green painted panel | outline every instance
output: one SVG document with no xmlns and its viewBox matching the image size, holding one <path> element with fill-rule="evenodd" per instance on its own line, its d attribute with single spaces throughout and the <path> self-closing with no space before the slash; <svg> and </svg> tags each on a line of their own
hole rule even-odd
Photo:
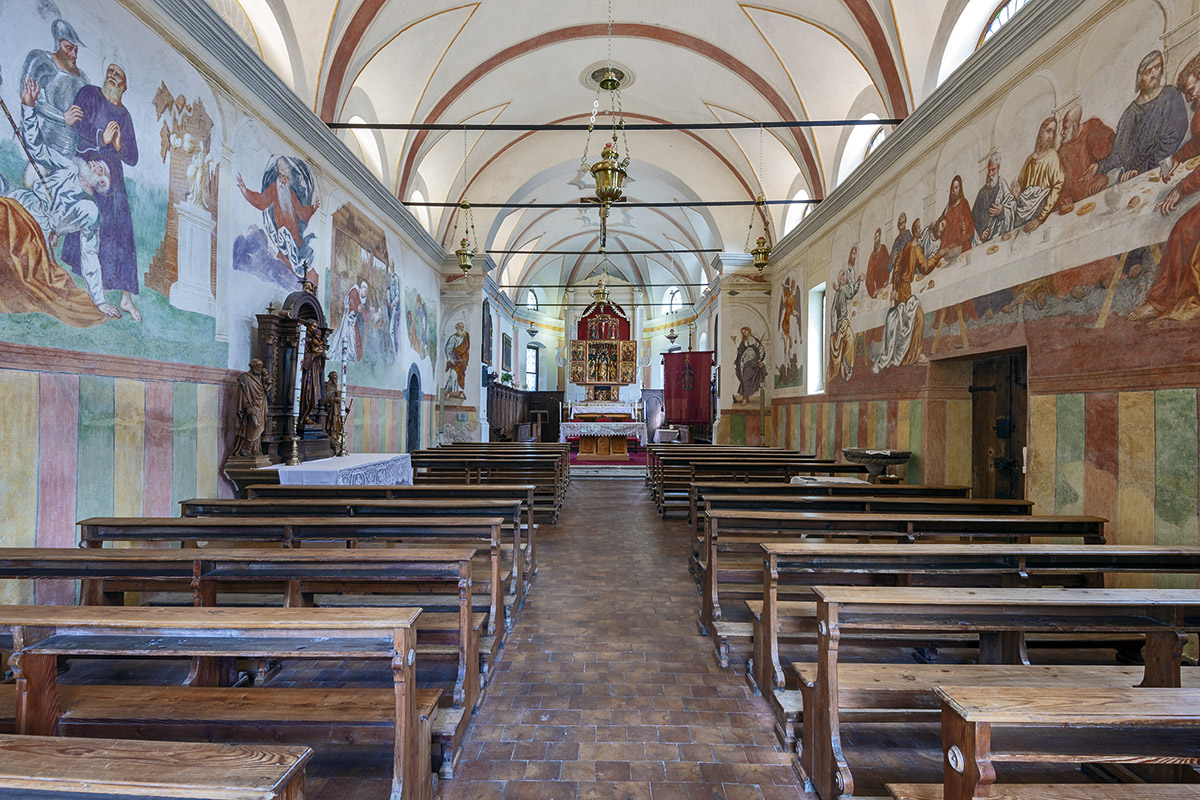
<svg viewBox="0 0 1200 800">
<path fill-rule="evenodd" d="M 924 400 L 912 400 L 910 405 L 909 434 L 908 448 L 912 454 L 907 467 L 907 482 L 915 484 L 923 483 L 923 460 L 924 442 L 923 438 Z"/>
<path fill-rule="evenodd" d="M 173 464 L 172 497 L 173 501 L 173 513 L 178 511 L 178 502 L 196 496 L 197 482 L 196 466 L 197 462 L 198 432 L 197 418 L 198 410 L 198 392 L 195 384 L 177 382 L 172 384 L 173 390 L 172 450 Z"/>
<path fill-rule="evenodd" d="M 1200 543 L 1197 488 L 1200 482 L 1200 431 L 1198 424 L 1197 390 L 1193 388 L 1155 391 L 1155 544 L 1163 546 L 1180 545 L 1195 546 Z M 1162 588 L 1196 588 L 1196 576 L 1178 575 L 1158 575 L 1155 585 Z"/>
<path fill-rule="evenodd" d="M 887 431 L 887 401 L 876 401 L 876 421 L 875 440 L 872 444 L 872 447 L 880 449 L 886 449 L 888 440 Z"/>
<path fill-rule="evenodd" d="M 115 428 L 115 382 L 114 378 L 83 375 L 79 376 L 79 416 L 77 478 L 77 500 L 76 515 L 81 519 L 97 516 L 112 516 L 114 512 Z"/>
<path fill-rule="evenodd" d="M 841 454 L 834 454 L 834 448 L 839 417 L 837 412 L 841 404 L 831 403 L 825 404 L 825 431 L 826 437 L 822 453 L 822 457 L 831 458 Z"/>
<path fill-rule="evenodd" d="M 730 439 L 732 444 L 737 445 L 744 445 L 746 442 L 746 415 L 735 413 L 730 415 Z"/>
<path fill-rule="evenodd" d="M 1055 514 L 1082 514 L 1084 509 L 1085 487 L 1085 468 L 1084 464 L 1086 432 L 1085 399 L 1084 394 L 1063 394 L 1056 397 L 1056 461 L 1055 484 Z"/>
</svg>

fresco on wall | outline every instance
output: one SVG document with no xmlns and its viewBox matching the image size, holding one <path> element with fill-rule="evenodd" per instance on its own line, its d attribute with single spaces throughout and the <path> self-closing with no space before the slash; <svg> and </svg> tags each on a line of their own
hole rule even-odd
<svg viewBox="0 0 1200 800">
<path fill-rule="evenodd" d="M 733 396 L 734 404 L 746 404 L 756 401 L 760 390 L 764 385 L 767 373 L 765 364 L 766 350 L 761 337 L 756 337 L 749 326 L 742 326 L 739 332 L 741 336 L 730 336 L 736 346 L 735 365 L 735 373 L 738 384 Z"/>
<path fill-rule="evenodd" d="M 802 369 L 799 362 L 802 336 L 800 308 L 801 288 L 795 276 L 787 276 L 780 286 L 780 298 L 778 306 L 777 326 L 781 335 L 782 352 L 776 368 L 774 384 L 776 388 L 788 388 L 802 385 Z"/>
<path fill-rule="evenodd" d="M 1091 328 L 1160 326 L 1191 321 L 1200 315 L 1200 206 L 1192 196 L 1200 189 L 1200 54 L 1189 53 L 1174 71 L 1162 51 L 1152 48 L 1135 51 L 1127 44 L 1118 68 L 1129 84 L 1102 84 L 1060 102 L 1048 81 L 1034 75 L 1003 99 L 991 138 L 981 132 L 950 141 L 927 167 L 918 166 L 881 192 L 894 192 L 893 223 L 877 217 L 861 219 L 861 229 L 872 233 L 865 270 L 857 268 L 857 245 L 851 246 L 846 264 L 831 270 L 829 298 L 830 333 L 825 366 L 827 379 L 849 381 L 860 366 L 874 374 L 927 363 L 932 356 L 986 347 L 1012 333 L 1012 327 L 1055 318 Z M 913 171 L 937 180 L 941 187 L 909 178 Z M 786 387 L 786 367 L 779 367 L 776 388 Z"/>
<path fill-rule="evenodd" d="M 418 358 L 434 360 L 436 352 L 436 307 L 428 303 L 420 293 L 410 289 L 405 292 L 405 317 L 409 344 Z"/>
<path fill-rule="evenodd" d="M 470 359 L 470 336 L 464 322 L 460 321 L 455 323 L 454 329 L 447 338 L 444 348 L 446 358 L 445 367 L 446 378 L 444 384 L 444 391 L 446 396 L 466 400 L 466 374 Z"/>
<path fill-rule="evenodd" d="M 250 186 L 239 172 L 236 177 L 236 183 L 243 201 L 261 213 L 262 226 L 253 225 L 234 241 L 234 269 L 252 274 L 262 280 L 290 291 L 296 290 L 303 279 L 318 282 L 313 250 L 316 234 L 308 230 L 310 221 L 321 203 L 316 191 L 316 181 L 310 166 L 299 157 L 272 154 L 266 161 L 261 175 L 250 181 L 257 189 Z"/>
<path fill-rule="evenodd" d="M 4 57 L 0 57 L 0 94 L 14 125 L 0 136 L 0 223 L 4 231 L 0 260 L 0 339 L 27 344 L 46 344 L 92 352 L 141 355 L 153 359 L 224 365 L 227 347 L 216 342 L 213 314 L 215 205 L 210 202 L 218 180 L 214 168 L 196 179 L 198 194 L 175 191 L 175 170 L 152 152 L 163 114 L 159 96 L 168 82 L 177 94 L 170 105 L 191 120 L 197 136 L 187 145 L 206 154 L 221 126 L 203 110 L 215 103 L 205 82 L 180 56 L 160 42 L 131 54 L 127 44 L 145 37 L 145 29 L 120 7 L 100 10 L 90 3 L 44 1 L 5 8 Z M 186 204 L 192 239 L 181 243 L 178 233 L 179 208 Z M 198 285 L 202 301 L 172 288 L 184 276 Z M 153 281 L 155 259 L 171 264 L 174 271 L 166 281 Z M 168 123 L 163 146 L 165 152 L 173 146 Z"/>
</svg>

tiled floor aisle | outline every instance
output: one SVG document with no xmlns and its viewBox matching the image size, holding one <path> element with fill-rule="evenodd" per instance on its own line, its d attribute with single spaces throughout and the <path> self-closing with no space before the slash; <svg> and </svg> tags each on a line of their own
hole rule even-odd
<svg viewBox="0 0 1200 800">
<path fill-rule="evenodd" d="M 605 800 L 732 800 L 804 798 L 787 757 L 777 749 L 765 703 L 751 696 L 742 678 L 716 667 L 708 640 L 696 632 L 698 594 L 686 566 L 686 531 L 682 523 L 663 523 L 638 480 L 575 480 L 558 525 L 544 526 L 539 545 L 540 574 L 500 661 L 483 706 L 474 719 L 456 779 L 442 784 L 442 800 L 485 800 L 492 798 L 595 798 Z"/>
</svg>

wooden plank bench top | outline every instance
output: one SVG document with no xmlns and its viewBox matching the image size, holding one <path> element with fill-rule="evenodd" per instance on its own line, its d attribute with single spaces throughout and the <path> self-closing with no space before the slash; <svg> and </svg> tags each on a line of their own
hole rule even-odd
<svg viewBox="0 0 1200 800">
<path fill-rule="evenodd" d="M 1190 784 L 1008 784 L 991 786 L 989 800 L 1200 800 L 1200 785 Z M 889 783 L 885 786 L 895 800 L 944 800 L 944 790 L 942 784 L 909 784 Z"/>
<path fill-rule="evenodd" d="M 11 627 L 15 649 L 10 661 L 16 681 L 15 731 L 20 734 L 57 735 L 64 710 L 58 698 L 57 658 L 90 655 L 140 658 L 169 657 L 337 658 L 383 660 L 393 677 L 393 699 L 385 706 L 394 712 L 392 800 L 428 800 L 431 794 L 427 748 L 423 765 L 420 761 L 420 721 L 417 715 L 414 626 L 422 611 L 415 608 L 263 608 L 251 609 L 170 607 L 0 606 L 0 625 Z M 213 675 L 197 674 L 192 685 L 211 687 Z M 128 708 L 127 716 L 139 712 L 136 703 Z"/>
<path fill-rule="evenodd" d="M 979 636 L 981 664 L 1021 663 L 1023 633 L 1143 633 L 1146 638 L 1142 687 L 1179 687 L 1183 633 L 1192 631 L 1200 621 L 1200 590 L 1000 588 L 941 588 L 818 586 L 811 589 L 817 600 L 818 652 L 812 719 L 805 719 L 805 728 L 813 725 L 812 767 L 804 773 L 824 799 L 853 793 L 853 776 L 843 754 L 840 739 L 839 651 L 843 643 L 884 633 L 905 632 L 913 633 L 968 632 Z"/>
<path fill-rule="evenodd" d="M 305 766 L 312 756 L 312 749 L 297 746 L 130 741 L 102 739 L 0 735 L 0 793 L 5 797 L 50 797 L 49 792 L 70 792 L 82 796 L 105 795 L 152 798 L 202 798 L 206 800 L 298 800 L 304 796 Z"/>
<path fill-rule="evenodd" d="M 942 735 L 944 756 L 944 796 L 946 800 L 969 800 L 988 797 L 995 778 L 994 762 L 1007 761 L 1065 762 L 1069 763 L 1200 764 L 1197 735 L 1200 731 L 1200 690 L 1181 688 L 964 687 L 944 686 L 935 690 L 942 703 Z"/>
<path fill-rule="evenodd" d="M 703 495 L 697 502 L 703 503 L 703 511 L 726 510 L 762 510 L 870 513 L 906 513 L 952 515 L 970 514 L 989 515 L 1031 515 L 1033 506 L 1032 501 L 958 498 L 954 497 L 929 497 L 878 495 L 863 495 L 742 493 L 730 494 L 709 492 Z M 703 515 L 698 513 L 695 521 L 698 526 L 703 520 Z"/>
</svg>

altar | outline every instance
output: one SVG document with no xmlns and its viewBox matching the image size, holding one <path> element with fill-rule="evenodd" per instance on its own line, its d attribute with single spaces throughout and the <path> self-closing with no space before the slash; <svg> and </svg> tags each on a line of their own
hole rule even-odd
<svg viewBox="0 0 1200 800">
<path fill-rule="evenodd" d="M 269 466 L 265 470 L 277 470 L 280 483 L 286 485 L 341 485 L 354 486 L 377 485 L 413 485 L 413 473 L 410 454 L 357 453 L 346 456 L 328 458 L 304 462 L 296 466 L 281 464 Z"/>
<path fill-rule="evenodd" d="M 583 422 L 565 422 L 560 424 L 560 442 L 565 442 L 569 439 L 578 439 L 580 458 L 592 460 L 608 460 L 627 461 L 629 457 L 627 442 L 629 438 L 636 438 L 644 447 L 646 435 L 646 427 L 644 423 L 636 422 L 607 422 L 585 421 Z"/>
</svg>

